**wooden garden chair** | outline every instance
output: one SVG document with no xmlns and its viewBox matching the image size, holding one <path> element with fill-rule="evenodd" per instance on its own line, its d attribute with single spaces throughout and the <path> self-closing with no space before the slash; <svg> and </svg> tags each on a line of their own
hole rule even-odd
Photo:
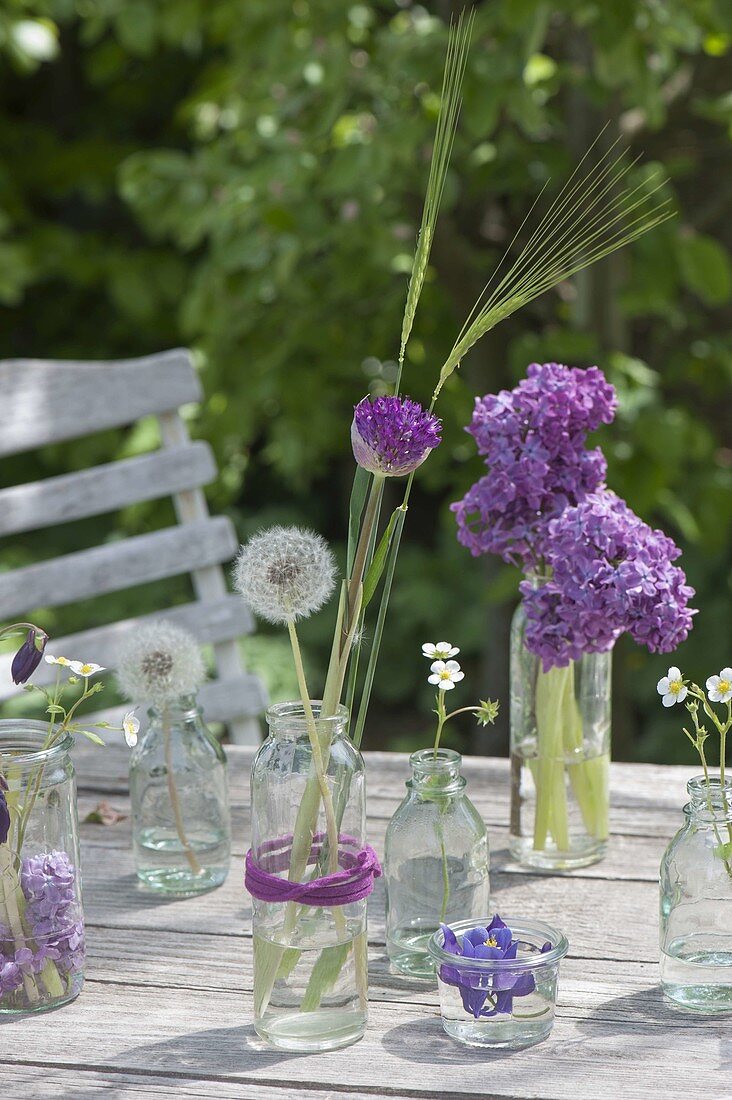
<svg viewBox="0 0 732 1100">
<path fill-rule="evenodd" d="M 239 597 L 228 593 L 222 565 L 237 551 L 237 538 L 230 518 L 210 516 L 202 487 L 217 478 L 215 459 L 207 442 L 191 441 L 178 407 L 201 399 L 202 388 L 187 349 L 177 349 L 141 358 L 107 362 L 15 359 L 0 361 L 0 458 L 135 423 L 140 417 L 157 416 L 161 444 L 159 450 L 81 471 L 0 489 L 0 537 L 6 538 L 117 510 L 136 503 L 172 496 L 178 523 L 151 533 L 121 539 L 0 574 L 0 622 L 28 619 L 39 609 L 55 607 L 188 573 L 191 577 L 194 599 L 185 605 L 163 608 L 158 615 L 139 616 L 52 640 L 49 651 L 114 667 L 120 640 L 140 622 L 161 616 L 190 630 L 202 644 L 213 646 L 217 677 L 204 685 L 199 696 L 208 720 L 226 724 L 233 742 L 252 745 L 259 741 L 258 717 L 266 705 L 266 693 L 258 677 L 243 670 L 236 639 L 253 630 L 252 616 Z M 14 693 L 7 656 L 0 659 L 0 701 Z M 33 678 L 38 684 L 52 681 L 57 671 L 43 661 Z M 103 713 L 116 719 L 123 710 Z"/>
</svg>

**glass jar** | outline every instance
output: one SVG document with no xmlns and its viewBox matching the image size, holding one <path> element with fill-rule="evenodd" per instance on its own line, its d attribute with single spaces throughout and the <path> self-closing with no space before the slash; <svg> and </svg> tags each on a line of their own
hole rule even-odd
<svg viewBox="0 0 732 1100">
<path fill-rule="evenodd" d="M 231 832 L 227 780 L 227 764 L 224 750 L 207 728 L 194 696 L 186 696 L 167 706 L 149 710 L 150 724 L 131 754 L 129 779 L 132 810 L 133 853 L 138 877 L 148 888 L 174 895 L 195 895 L 212 889 L 224 882 L 229 869 Z"/>
<path fill-rule="evenodd" d="M 446 949 L 444 931 L 438 931 L 430 940 L 430 951 L 437 967 L 442 1024 L 446 1033 L 465 1045 L 477 1047 L 518 1050 L 535 1044 L 549 1037 L 554 1022 L 560 963 L 570 948 L 563 933 L 540 921 L 525 921 L 506 917 L 505 921 L 518 943 L 514 958 L 482 958 L 468 957 Z M 478 924 L 488 925 L 490 920 L 462 921 L 450 926 L 460 948 L 463 935 Z"/>
<path fill-rule="evenodd" d="M 367 962 L 366 899 L 331 907 L 253 899 L 254 987 L 254 1026 L 259 1035 L 274 1046 L 291 1051 L 325 1051 L 351 1044 L 363 1036 L 367 1017 Z M 267 855 L 282 845 L 285 853 L 278 868 L 284 880 L 305 882 L 320 878 L 343 866 L 341 846 L 362 849 L 365 843 L 365 779 L 363 759 L 347 735 L 348 710 L 341 706 L 332 717 L 320 717 L 321 703 L 311 702 L 330 806 L 326 812 L 303 705 L 298 702 L 279 703 L 267 711 L 269 735 L 258 751 L 251 770 L 252 840 L 251 857 L 258 866 L 273 867 Z M 335 816 L 338 835 L 338 858 L 334 863 L 328 841 L 331 811 Z"/>
<path fill-rule="evenodd" d="M 709 788 L 704 776 L 697 776 L 686 785 L 691 800 L 684 808 L 685 823 L 666 849 L 660 867 L 660 938 L 662 987 L 667 997 L 688 1009 L 706 1013 L 732 1012 L 732 780 L 721 783 L 719 776 L 710 777 Z"/>
<path fill-rule="evenodd" d="M 514 615 L 511 632 L 510 677 L 510 729 L 511 799 L 509 848 L 513 857 L 523 865 L 548 870 L 570 869 L 598 862 L 605 854 L 608 839 L 611 708 L 611 652 L 589 653 L 563 667 L 543 671 L 541 659 L 527 649 L 525 642 L 526 614 L 522 603 Z"/>
<path fill-rule="evenodd" d="M 0 844 L 0 1014 L 23 1014 L 53 1009 L 74 999 L 82 989 L 85 951 L 84 923 L 82 903 L 75 774 L 70 754 L 74 740 L 68 733 L 49 749 L 42 748 L 49 731 L 46 723 L 18 720 L 0 720 L 0 772 L 11 823 L 5 843 Z"/>
<path fill-rule="evenodd" d="M 386 890 L 386 939 L 388 956 L 397 969 L 414 978 L 434 978 L 434 962 L 427 950 L 430 938 L 440 925 L 464 917 L 480 917 L 489 908 L 489 847 L 485 823 L 465 793 L 466 780 L 460 775 L 462 755 L 449 749 L 424 749 L 410 755 L 412 777 L 406 784 L 408 793 L 392 817 L 386 832 L 384 870 Z"/>
</svg>

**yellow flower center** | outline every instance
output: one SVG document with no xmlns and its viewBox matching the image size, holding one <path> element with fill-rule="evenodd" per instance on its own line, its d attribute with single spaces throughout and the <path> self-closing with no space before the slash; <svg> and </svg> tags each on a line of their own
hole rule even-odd
<svg viewBox="0 0 732 1100">
<path fill-rule="evenodd" d="M 89 664 L 83 664 L 80 670 L 82 674 L 87 675 L 92 671 L 93 666 Z"/>
<path fill-rule="evenodd" d="M 498 947 L 497 941 L 494 936 L 491 935 L 486 942 L 486 945 L 492 947 Z"/>
<path fill-rule="evenodd" d="M 721 679 L 719 683 L 718 691 L 722 694 L 729 692 L 732 686 L 728 680 Z"/>
<path fill-rule="evenodd" d="M 443 680 L 451 680 L 451 672 L 446 669 L 440 672 L 440 678 Z"/>
<path fill-rule="evenodd" d="M 679 694 L 683 687 L 683 680 L 675 680 L 670 682 L 669 686 L 669 690 L 671 694 L 675 695 Z"/>
</svg>

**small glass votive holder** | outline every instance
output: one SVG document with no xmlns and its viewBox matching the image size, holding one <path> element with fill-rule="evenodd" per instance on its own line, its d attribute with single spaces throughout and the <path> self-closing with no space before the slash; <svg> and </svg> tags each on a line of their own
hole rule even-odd
<svg viewBox="0 0 732 1100">
<path fill-rule="evenodd" d="M 547 1038 L 553 1027 L 557 992 L 559 964 L 569 950 L 568 941 L 562 933 L 541 921 L 505 918 L 504 923 L 511 930 L 512 942 L 517 941 L 515 957 L 475 958 L 446 949 L 444 932 L 440 928 L 429 941 L 429 952 L 436 966 L 443 1028 L 448 1035 L 468 1046 L 501 1049 L 523 1049 Z M 456 938 L 458 951 L 462 950 L 462 936 L 477 927 L 474 919 L 449 925 Z"/>
</svg>

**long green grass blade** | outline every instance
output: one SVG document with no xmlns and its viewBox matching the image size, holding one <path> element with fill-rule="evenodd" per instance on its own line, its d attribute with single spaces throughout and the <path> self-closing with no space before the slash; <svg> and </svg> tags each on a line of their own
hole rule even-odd
<svg viewBox="0 0 732 1100">
<path fill-rule="evenodd" d="M 364 580 L 362 603 L 362 612 L 366 609 L 377 587 L 384 569 L 399 509 L 396 509 L 390 518 L 388 525 L 382 536 Z"/>
<path fill-rule="evenodd" d="M 418 238 L 408 286 L 400 340 L 399 369 L 395 389 L 398 394 L 406 346 L 412 329 L 427 270 L 461 107 L 461 93 L 475 14 L 462 12 L 456 23 L 450 26 L 439 110 L 428 181 Z"/>
<path fill-rule="evenodd" d="M 370 486 L 372 475 L 362 467 L 357 465 L 349 504 L 349 518 L 346 575 L 350 577 L 357 545 L 361 519 Z"/>
</svg>

